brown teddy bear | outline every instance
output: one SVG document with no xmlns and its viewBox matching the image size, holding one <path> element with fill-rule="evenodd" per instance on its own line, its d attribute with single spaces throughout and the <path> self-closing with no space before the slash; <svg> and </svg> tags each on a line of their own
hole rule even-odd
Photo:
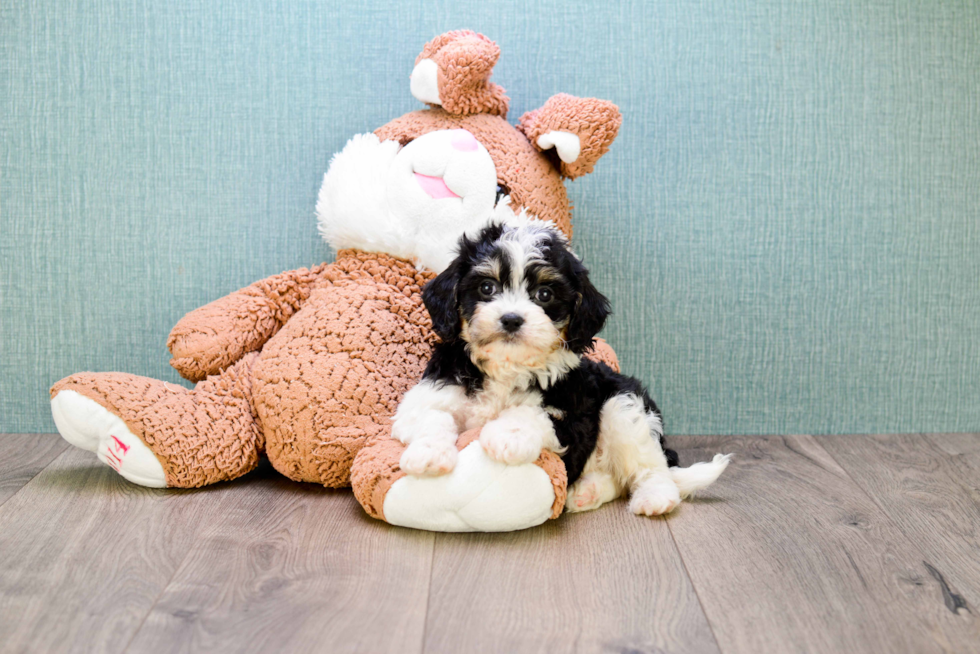
<svg viewBox="0 0 980 654">
<path fill-rule="evenodd" d="M 294 480 L 341 488 L 354 482 L 356 496 L 371 515 L 397 523 L 437 529 L 514 529 L 534 525 L 560 512 L 564 501 L 564 469 L 559 459 L 548 452 L 534 465 L 508 467 L 485 459 L 474 442 L 459 461 L 482 460 L 436 480 L 405 478 L 398 466 L 401 445 L 389 437 L 391 418 L 403 393 L 420 379 L 434 338 L 419 291 L 449 263 L 460 235 L 474 233 L 490 221 L 545 220 L 571 237 L 570 206 L 562 180 L 589 173 L 616 136 L 622 118 L 612 103 L 558 94 L 511 126 L 506 120 L 508 100 L 501 88 L 488 80 L 500 49 L 484 35 L 459 30 L 438 37 L 424 47 L 410 78 L 412 94 L 431 108 L 406 114 L 368 134 L 355 136 L 331 162 L 316 204 L 321 234 L 337 252 L 336 262 L 287 272 L 264 279 L 187 314 L 172 330 L 168 342 L 175 370 L 198 385 L 190 390 L 158 380 L 122 373 L 77 373 L 58 382 L 51 388 L 52 410 L 59 431 L 71 444 L 96 452 L 99 458 L 132 482 L 153 487 L 198 487 L 235 478 L 252 470 L 264 453 L 279 472 Z M 595 355 L 615 365 L 615 354 L 601 341 Z M 428 507 L 424 516 L 405 516 L 405 504 Z M 461 450 L 473 437 L 460 437 Z M 527 493 L 528 483 L 541 492 Z"/>
</svg>

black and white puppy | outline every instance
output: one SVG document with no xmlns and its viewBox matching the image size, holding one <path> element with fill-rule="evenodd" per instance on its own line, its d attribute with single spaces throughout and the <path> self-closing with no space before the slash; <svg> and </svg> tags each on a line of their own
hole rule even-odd
<svg viewBox="0 0 980 654">
<path fill-rule="evenodd" d="M 569 486 L 567 511 L 591 510 L 630 491 L 629 509 L 637 514 L 658 515 L 672 511 L 683 498 L 713 482 L 727 466 L 728 456 L 716 455 L 713 461 L 680 469 L 675 451 L 664 448 L 661 413 L 638 380 L 616 373 L 604 364 L 584 358 L 610 312 L 609 301 L 591 284 L 587 269 L 567 247 L 563 237 L 544 223 L 533 221 L 517 226 L 489 225 L 475 239 L 461 238 L 457 259 L 424 289 L 423 298 L 440 341 L 435 347 L 422 381 L 406 394 L 395 415 L 392 435 L 407 445 L 399 465 L 411 475 L 437 475 L 451 472 L 457 459 L 456 438 L 461 431 L 482 427 L 480 443 L 489 456 L 508 465 L 535 462 L 544 447 L 560 454 L 566 467 Z"/>
</svg>

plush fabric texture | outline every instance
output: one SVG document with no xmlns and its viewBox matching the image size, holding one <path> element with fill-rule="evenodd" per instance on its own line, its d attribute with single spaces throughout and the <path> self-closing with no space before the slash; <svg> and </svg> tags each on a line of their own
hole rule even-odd
<svg viewBox="0 0 980 654">
<path fill-rule="evenodd" d="M 263 353 L 252 353 L 189 390 L 160 381 L 119 373 L 85 373 L 73 375 L 52 386 L 52 397 L 62 390 L 73 390 L 100 403 L 121 418 L 160 458 L 170 487 L 197 487 L 234 478 L 253 469 L 264 452 L 278 471 L 292 479 L 338 487 L 349 486 L 351 462 L 365 440 L 386 428 L 402 394 L 421 377 L 433 339 L 429 318 L 421 301 L 421 287 L 435 274 L 416 270 L 411 263 L 382 254 L 343 250 L 334 264 L 274 276 L 191 313 L 175 327 L 185 341 L 197 343 L 196 358 L 187 353 L 177 361 L 194 376 L 210 367 L 224 343 L 250 343 Z M 217 321 L 222 330 L 210 329 L 216 306 L 223 307 L 235 322 Z M 268 316 L 296 311 L 284 330 Z M 276 332 L 266 343 L 257 342 L 256 336 Z M 277 293 L 257 294 L 255 289 L 277 289 Z"/>
<path fill-rule="evenodd" d="M 511 220 L 547 219 L 571 238 L 570 208 L 560 170 L 499 114 L 507 113 L 503 91 L 485 82 L 499 53 L 491 41 L 473 33 L 449 33 L 429 44 L 421 59 L 437 62 L 441 97 L 454 95 L 459 116 L 441 108 L 409 113 L 378 129 L 375 135 L 356 137 L 330 165 L 317 208 L 321 231 L 338 253 L 336 262 L 275 274 L 191 312 L 175 325 L 168 340 L 174 369 L 198 385 L 190 390 L 156 380 L 119 373 L 84 373 L 70 376 L 51 387 L 52 399 L 65 390 L 76 391 L 118 417 L 159 459 L 170 487 L 196 487 L 234 478 L 251 470 L 264 453 L 278 472 L 291 479 L 337 487 L 350 485 L 371 515 L 382 518 L 385 495 L 402 473 L 396 464 L 401 451 L 390 439 L 391 419 L 404 393 L 421 378 L 435 338 L 421 295 L 422 287 L 436 275 L 430 268 L 449 259 L 459 236 L 476 223 L 503 215 Z M 507 519 L 507 498 L 521 498 L 520 478 L 495 462 L 482 470 L 500 474 L 487 505 L 476 502 L 492 518 L 487 527 L 524 528 L 561 513 L 567 480 L 561 459 L 546 452 L 539 463 L 547 476 L 531 471 L 539 492 L 525 509 L 527 517 Z M 448 188 L 451 182 L 460 192 L 432 195 L 416 176 L 442 175 L 429 181 Z M 620 114 L 614 111 L 581 115 L 609 122 L 607 133 L 615 134 Z M 381 152 L 391 168 L 382 176 L 371 152 Z M 413 493 L 408 486 L 400 504 L 411 512 Z M 425 230 L 457 231 L 452 239 Z M 604 344 L 598 356 L 615 359 Z M 603 131 L 580 125 L 581 134 Z M 433 166 L 433 172 L 421 172 L 417 166 Z"/>
<path fill-rule="evenodd" d="M 368 514 L 375 518 L 384 520 L 383 507 L 387 492 L 396 481 L 407 474 L 399 468 L 399 460 L 406 446 L 390 437 L 390 426 L 361 449 L 354 461 L 351 474 L 355 496 Z M 552 512 L 552 518 L 558 517 L 563 509 L 567 493 L 565 468 L 559 457 L 553 453 L 545 451 L 534 464 L 542 467 L 552 480 L 555 496 Z M 618 373 L 619 364 L 614 351 L 603 339 L 597 338 L 592 352 L 587 355 L 591 359 L 604 362 Z M 461 451 L 479 436 L 479 430 L 470 430 L 460 435 L 457 441 L 457 448 Z"/>
<path fill-rule="evenodd" d="M 523 207 L 530 214 L 542 220 L 551 221 L 568 236 L 572 237 L 571 208 L 561 175 L 549 158 L 540 152 L 516 129 L 499 116 L 484 114 L 463 116 L 453 115 L 441 108 L 411 112 L 374 131 L 381 140 L 408 140 L 437 129 L 465 129 L 473 133 L 489 152 L 496 166 L 498 178 L 509 193 L 512 207 Z"/>
<path fill-rule="evenodd" d="M 254 469 L 264 448 L 264 438 L 251 407 L 252 385 L 252 369 L 259 354 L 251 353 L 219 374 L 202 381 L 192 391 L 171 383 L 123 373 L 79 373 L 59 381 L 49 390 L 52 398 L 64 390 L 71 390 L 97 402 L 116 415 L 152 450 L 163 466 L 168 487 L 193 488 L 233 479 Z"/>
<path fill-rule="evenodd" d="M 309 297 L 315 284 L 320 283 L 325 279 L 326 263 L 312 268 L 285 272 L 254 283 L 240 290 L 188 313 L 172 330 L 166 345 L 172 354 L 171 365 L 186 379 L 196 382 L 216 374 L 248 353 L 258 350 L 275 334 Z"/>
<path fill-rule="evenodd" d="M 458 30 L 441 35 L 428 43 L 416 60 L 416 65 L 426 58 L 438 65 L 438 89 L 441 106 L 450 114 L 465 115 L 481 113 L 500 116 L 506 118 L 509 102 L 503 88 L 488 81 L 500 54 L 499 46 L 486 37 L 468 30 Z"/>
<path fill-rule="evenodd" d="M 491 221 L 512 223 L 521 219 L 512 209 L 509 196 L 497 199 L 497 174 L 491 154 L 468 131 L 439 129 L 424 134 L 402 147 L 398 140 L 381 140 L 373 133 L 355 135 L 332 159 L 323 179 L 316 207 L 318 228 L 322 237 L 335 248 L 380 251 L 415 262 L 418 267 L 440 272 L 451 262 L 460 234 L 476 234 Z M 455 141 L 465 142 L 473 148 L 461 150 L 453 145 Z M 466 198 L 449 189 L 448 182 Z M 421 174 L 427 170 L 432 176 Z"/>
<path fill-rule="evenodd" d="M 370 516 L 385 521 L 383 506 L 388 491 L 394 483 L 407 475 L 398 466 L 398 462 L 405 448 L 403 444 L 393 439 L 386 433 L 375 439 L 359 451 L 355 460 L 352 472 L 352 484 L 356 498 Z M 552 519 L 558 517 L 562 512 L 567 494 L 565 468 L 559 456 L 549 451 L 543 451 L 540 457 L 533 464 L 543 469 L 552 481 L 554 496 L 551 512 Z M 459 435 L 456 445 L 460 452 L 478 438 L 481 430 L 471 430 Z"/>
<path fill-rule="evenodd" d="M 598 362 L 604 363 L 617 372 L 621 372 L 619 360 L 613 348 L 602 338 L 596 338 L 593 350 L 587 354 L 587 357 Z"/>
<path fill-rule="evenodd" d="M 59 432 L 71 445 L 94 454 L 103 462 L 129 481 L 149 488 L 167 488 L 167 475 L 159 459 L 145 444 L 141 438 L 132 433 L 121 419 L 100 403 L 67 388 L 59 391 L 51 400 L 51 412 Z"/>
<path fill-rule="evenodd" d="M 305 307 L 264 348 L 255 368 L 255 408 L 267 442 L 267 454 L 275 469 L 293 480 L 315 482 L 334 487 L 348 486 L 351 462 L 366 440 L 386 429 L 402 395 L 418 380 L 424 370 L 433 339 L 429 317 L 421 301 L 421 288 L 434 274 L 416 270 L 411 263 L 381 254 L 342 250 L 330 272 L 328 284 L 314 291 Z"/>
<path fill-rule="evenodd" d="M 593 98 L 577 98 L 568 94 L 560 93 L 550 98 L 541 108 L 526 113 L 521 117 L 518 127 L 536 147 L 540 147 L 538 138 L 551 131 L 565 132 L 576 135 L 580 143 L 580 153 L 574 162 L 561 161 L 560 166 L 561 173 L 568 178 L 573 179 L 592 172 L 596 163 L 608 150 L 619 130 L 622 120 L 619 110 L 613 103 Z"/>
<path fill-rule="evenodd" d="M 450 474 L 433 477 L 406 476 L 393 483 L 384 499 L 384 515 L 387 522 L 398 526 L 444 532 L 499 532 L 530 528 L 555 517 L 555 485 L 564 490 L 567 484 L 563 474 L 560 479 L 551 478 L 541 466 L 531 463 L 508 465 L 492 460 L 477 442 L 471 442 L 459 452 L 456 466 Z"/>
</svg>

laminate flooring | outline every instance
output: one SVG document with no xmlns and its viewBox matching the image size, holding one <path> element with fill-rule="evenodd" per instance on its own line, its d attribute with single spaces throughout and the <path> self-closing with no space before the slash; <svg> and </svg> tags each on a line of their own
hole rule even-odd
<svg viewBox="0 0 980 654">
<path fill-rule="evenodd" d="M 614 652 L 618 653 L 901 652 L 980 652 L 980 434 L 670 438 L 685 465 L 723 451 L 735 453 L 734 461 L 716 484 L 663 519 L 629 515 L 622 500 L 585 514 L 567 515 L 534 529 L 506 534 L 435 534 L 393 527 L 366 517 L 349 492 L 289 482 L 265 464 L 242 479 L 199 490 L 152 490 L 131 485 L 88 453 L 70 447 L 56 435 L 0 435 L 0 652 Z"/>
</svg>

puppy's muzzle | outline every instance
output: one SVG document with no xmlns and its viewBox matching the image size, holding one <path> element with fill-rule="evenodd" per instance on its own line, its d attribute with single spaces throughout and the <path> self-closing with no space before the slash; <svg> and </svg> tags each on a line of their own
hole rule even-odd
<svg viewBox="0 0 980 654">
<path fill-rule="evenodd" d="M 510 313 L 503 315 L 500 319 L 500 325 L 507 334 L 515 334 L 521 327 L 525 321 L 523 317 L 515 313 Z"/>
</svg>

